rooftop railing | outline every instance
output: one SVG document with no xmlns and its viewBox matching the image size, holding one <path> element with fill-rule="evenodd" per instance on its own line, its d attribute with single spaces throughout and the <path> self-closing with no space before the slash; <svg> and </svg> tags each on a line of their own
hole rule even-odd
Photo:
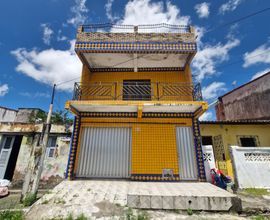
<svg viewBox="0 0 270 220">
<path fill-rule="evenodd" d="M 131 81 L 127 82 L 101 82 L 91 83 L 87 84 L 75 83 L 74 87 L 73 100 L 128 100 L 135 101 L 158 100 L 163 100 L 186 101 L 202 101 L 202 96 L 200 84 L 195 85 L 188 83 L 175 83 L 153 82 L 149 83 L 143 82 L 134 82 Z"/>
<path fill-rule="evenodd" d="M 121 25 L 109 23 L 104 24 L 92 24 L 79 26 L 77 33 L 77 42 L 172 42 L 176 42 L 195 43 L 195 38 L 194 29 L 192 26 L 178 25 L 161 24 L 143 25 Z"/>
<path fill-rule="evenodd" d="M 95 24 L 83 25 L 79 28 L 81 28 L 81 32 L 87 32 L 89 33 L 94 32 L 98 32 L 105 33 L 103 32 L 120 33 L 134 33 L 132 32 L 139 33 L 190 33 L 192 30 L 191 26 L 183 25 L 172 25 L 163 23 L 159 24 L 138 25 L 122 25 L 111 23 L 106 23 L 102 24 Z"/>
</svg>

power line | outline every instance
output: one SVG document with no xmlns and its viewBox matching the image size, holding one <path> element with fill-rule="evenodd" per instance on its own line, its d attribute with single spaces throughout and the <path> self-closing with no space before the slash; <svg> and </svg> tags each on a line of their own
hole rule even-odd
<svg viewBox="0 0 270 220">
<path fill-rule="evenodd" d="M 223 68 L 225 68 L 229 66 L 231 66 L 238 63 L 242 62 L 242 59 L 238 59 L 237 61 L 231 62 L 227 64 L 223 65 L 222 65 L 215 67 L 215 69 L 219 70 Z M 257 54 L 253 56 L 251 56 L 248 58 L 253 58 L 264 54 L 269 53 L 269 51 L 265 51 L 265 52 Z M 195 77 L 199 75 L 200 74 L 194 74 Z"/>
<path fill-rule="evenodd" d="M 254 12 L 245 16 L 239 18 L 235 20 L 225 23 L 222 24 L 206 31 L 204 32 L 207 33 L 208 33 L 221 28 L 232 25 L 233 24 L 234 24 L 247 19 L 257 15 L 265 12 L 269 10 L 270 10 L 270 7 L 263 9 L 256 12 Z"/>
</svg>

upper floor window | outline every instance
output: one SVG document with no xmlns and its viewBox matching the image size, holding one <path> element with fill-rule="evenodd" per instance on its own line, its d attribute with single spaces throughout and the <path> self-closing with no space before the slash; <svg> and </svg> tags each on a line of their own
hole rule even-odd
<svg viewBox="0 0 270 220">
<path fill-rule="evenodd" d="M 49 137 L 48 141 L 47 150 L 46 154 L 48 155 L 46 156 L 51 158 L 54 157 L 55 150 L 57 146 L 56 144 L 57 138 L 57 136 L 52 136 L 50 137 Z"/>
<path fill-rule="evenodd" d="M 255 147 L 259 146 L 258 136 L 238 136 L 238 142 L 239 146 L 246 147 Z"/>
<path fill-rule="evenodd" d="M 123 83 L 123 100 L 151 100 L 151 81 L 149 80 L 124 80 Z"/>
</svg>

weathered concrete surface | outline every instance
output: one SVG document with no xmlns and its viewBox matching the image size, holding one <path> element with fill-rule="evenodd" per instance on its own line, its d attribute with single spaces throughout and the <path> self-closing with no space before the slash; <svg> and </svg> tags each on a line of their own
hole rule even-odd
<svg viewBox="0 0 270 220">
<path fill-rule="evenodd" d="M 154 193 L 158 188 L 161 196 L 151 197 L 153 198 L 157 198 L 156 204 L 152 203 L 152 207 L 147 207 L 149 204 L 149 196 L 145 196 L 140 199 L 147 204 L 142 208 L 151 209 L 156 209 L 155 205 L 159 206 L 160 198 L 165 209 L 170 208 L 173 202 L 172 197 L 180 193 L 179 188 L 182 188 L 181 193 L 189 198 L 197 193 L 203 197 L 204 196 L 211 195 L 218 198 L 235 198 L 235 196 L 225 191 L 216 188 L 207 183 L 159 183 L 153 182 L 148 184 L 148 182 L 115 181 L 95 180 L 77 180 L 75 181 L 64 181 L 55 187 L 50 193 L 43 196 L 39 201 L 34 204 L 27 214 L 27 219 L 33 219 L 37 216 L 41 219 L 48 219 L 56 217 L 64 217 L 73 214 L 73 216 L 77 216 L 82 213 L 92 219 L 99 218 L 112 219 L 113 215 L 117 219 L 126 215 L 128 200 L 128 195 L 132 195 L 135 189 L 139 192 L 143 193 L 150 190 Z M 175 213 L 170 214 L 175 218 L 167 218 L 165 210 L 159 213 L 160 217 L 156 217 L 156 213 L 152 212 L 150 215 L 154 215 L 153 219 L 177 219 L 179 214 Z M 227 203 L 222 203 L 228 210 L 230 201 Z M 213 209 L 218 206 L 216 204 L 212 204 Z M 195 205 L 196 197 L 193 197 L 193 202 Z"/>
<path fill-rule="evenodd" d="M 7 108 L 3 107 L 0 106 L 0 122 L 13 122 L 15 119 L 17 114 L 17 110 Z"/>
<path fill-rule="evenodd" d="M 149 182 L 131 182 L 129 188 L 127 196 L 127 205 L 132 208 L 149 209 L 159 209 L 172 210 L 176 209 L 181 210 L 185 210 L 189 209 L 196 210 L 219 211 L 228 211 L 232 209 L 237 208 L 237 197 L 234 195 L 211 184 L 207 183 L 171 183 Z"/>
<path fill-rule="evenodd" d="M 23 136 L 13 175 L 12 182 L 12 188 L 21 188 L 24 180 L 30 158 L 31 153 L 37 146 L 40 139 L 41 131 L 42 133 L 43 124 L 25 123 L 6 123 L 2 122 L 0 125 L 0 143 L 2 138 L 6 135 L 11 135 L 15 136 L 19 135 Z M 53 157 L 46 156 L 44 164 L 44 167 L 41 178 L 40 187 L 45 188 L 52 188 L 64 179 L 68 159 L 70 139 L 71 133 L 71 126 L 67 132 L 67 128 L 63 125 L 53 124 L 51 128 L 51 135 L 57 137 L 56 146 Z"/>
<path fill-rule="evenodd" d="M 219 104 L 216 107 L 216 112 L 217 120 L 230 120 L 253 119 L 270 119 L 270 104 L 269 106 L 270 98 L 270 72 L 256 79 L 241 86 L 219 98 L 220 100 Z"/>
</svg>

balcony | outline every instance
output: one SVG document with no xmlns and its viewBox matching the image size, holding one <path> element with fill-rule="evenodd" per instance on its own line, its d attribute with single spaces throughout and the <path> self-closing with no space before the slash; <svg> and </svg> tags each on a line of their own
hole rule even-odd
<svg viewBox="0 0 270 220">
<path fill-rule="evenodd" d="M 186 65 L 190 63 L 197 50 L 196 45 L 196 39 L 193 27 L 189 26 L 163 24 L 151 25 L 140 25 L 136 26 L 130 25 L 100 24 L 95 24 L 91 25 L 83 25 L 78 28 L 77 33 L 77 37 L 75 46 L 75 50 L 83 64 L 87 65 L 91 72 L 117 71 L 134 72 L 157 71 L 181 71 L 185 69 Z"/>
<path fill-rule="evenodd" d="M 151 82 L 146 80 L 136 81 L 129 80 L 122 82 L 100 82 L 85 84 L 75 83 L 74 89 L 73 100 L 66 102 L 66 109 L 68 109 L 77 115 L 81 113 L 137 113 L 138 117 L 140 117 L 145 113 L 187 113 L 195 115 L 201 115 L 207 108 L 207 103 L 202 100 L 200 84 L 194 85 L 186 83 L 177 83 Z"/>
<path fill-rule="evenodd" d="M 87 84 L 75 83 L 74 88 L 73 100 L 113 100 L 136 101 L 161 101 L 165 100 L 178 101 L 202 101 L 202 96 L 201 91 L 200 84 L 195 85 L 188 83 L 176 83 L 154 82 L 149 82 L 144 80 L 140 81 L 134 81 L 130 80 L 122 83 L 118 82 L 99 82 Z"/>
</svg>

